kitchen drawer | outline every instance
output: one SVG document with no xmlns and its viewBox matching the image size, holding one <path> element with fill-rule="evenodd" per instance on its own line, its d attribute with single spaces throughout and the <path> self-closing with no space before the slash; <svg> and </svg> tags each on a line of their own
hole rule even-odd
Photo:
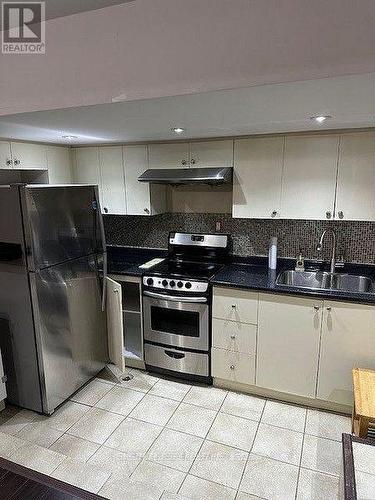
<svg viewBox="0 0 375 500">
<path fill-rule="evenodd" d="M 146 366 L 149 366 L 182 373 L 202 376 L 206 377 L 209 376 L 209 358 L 208 354 L 202 353 L 184 351 L 168 347 L 162 347 L 146 343 L 144 347 L 145 353 L 145 360 Z"/>
<path fill-rule="evenodd" d="M 255 354 L 256 348 L 256 344 L 257 326 L 255 325 L 226 320 L 214 318 L 212 324 L 212 343 L 213 347 L 250 354 Z"/>
<path fill-rule="evenodd" d="M 259 294 L 256 292 L 252 292 L 244 290 L 239 290 L 231 288 L 224 288 L 214 287 L 213 310 L 213 317 L 216 318 L 251 324 L 257 324 L 258 308 L 258 302 Z"/>
<path fill-rule="evenodd" d="M 229 381 L 252 385 L 255 385 L 255 355 L 251 355 L 217 348 L 212 348 L 212 377 L 223 379 Z"/>
</svg>

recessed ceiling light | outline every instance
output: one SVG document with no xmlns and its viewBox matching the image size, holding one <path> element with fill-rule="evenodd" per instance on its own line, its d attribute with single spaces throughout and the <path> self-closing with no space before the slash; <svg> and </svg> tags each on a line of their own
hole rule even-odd
<svg viewBox="0 0 375 500">
<path fill-rule="evenodd" d="M 177 134 L 181 134 L 186 131 L 184 130 L 186 129 L 179 127 L 173 127 L 171 130 Z"/>
<path fill-rule="evenodd" d="M 73 140 L 78 138 L 77 136 L 73 135 L 64 135 L 61 137 L 65 140 Z"/>
<path fill-rule="evenodd" d="M 314 116 L 310 117 L 311 120 L 315 120 L 316 122 L 320 123 L 320 124 L 324 122 L 328 119 L 332 118 L 332 116 L 328 115 L 317 115 L 319 116 Z"/>
</svg>

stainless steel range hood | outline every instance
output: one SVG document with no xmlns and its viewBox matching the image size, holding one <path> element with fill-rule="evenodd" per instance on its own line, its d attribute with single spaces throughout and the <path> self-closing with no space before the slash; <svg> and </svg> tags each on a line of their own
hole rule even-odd
<svg viewBox="0 0 375 500">
<path fill-rule="evenodd" d="M 228 184 L 232 183 L 233 173 L 233 169 L 229 167 L 216 168 L 211 167 L 209 168 L 184 168 L 162 169 L 147 169 L 138 179 L 138 181 L 143 182 L 178 185 L 183 184 L 208 184 L 213 185 Z"/>
</svg>

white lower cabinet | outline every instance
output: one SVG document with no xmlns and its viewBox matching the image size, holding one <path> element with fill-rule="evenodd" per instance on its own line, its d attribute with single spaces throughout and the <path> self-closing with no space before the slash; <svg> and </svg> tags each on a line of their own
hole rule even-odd
<svg viewBox="0 0 375 500">
<path fill-rule="evenodd" d="M 212 339 L 213 347 L 255 355 L 256 347 L 256 342 L 257 326 L 249 324 L 213 318 L 212 325 Z"/>
<path fill-rule="evenodd" d="M 243 384 L 254 385 L 255 381 L 255 353 L 251 355 L 239 352 L 231 351 L 226 349 L 212 348 L 212 376 L 215 378 L 223 379 L 227 381 L 240 383 Z"/>
<path fill-rule="evenodd" d="M 375 306 L 333 301 L 325 301 L 322 325 L 321 347 L 317 394 L 319 399 L 345 404 L 352 404 L 353 399 L 352 370 L 355 367 L 375 369 Z"/>
<path fill-rule="evenodd" d="M 315 398 L 318 363 L 322 309 L 323 302 L 315 299 L 291 296 L 260 294 L 257 357 L 257 371 L 256 382 L 258 386 L 273 390 L 311 398 Z"/>
<path fill-rule="evenodd" d="M 107 324 L 109 351 L 109 355 L 111 362 L 117 366 L 123 372 L 125 368 L 125 363 L 130 366 L 141 367 L 144 361 L 143 340 L 142 305 L 141 294 L 141 278 L 129 276 L 117 275 L 113 275 L 107 278 Z"/>
<path fill-rule="evenodd" d="M 258 293 L 246 290 L 242 290 L 227 288 L 214 287 L 213 312 L 213 317 L 242 323 L 257 324 L 258 310 Z"/>
</svg>

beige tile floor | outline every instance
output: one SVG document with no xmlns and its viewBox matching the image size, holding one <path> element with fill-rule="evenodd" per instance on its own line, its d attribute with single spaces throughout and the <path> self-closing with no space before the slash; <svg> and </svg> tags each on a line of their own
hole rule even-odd
<svg viewBox="0 0 375 500">
<path fill-rule="evenodd" d="M 338 498 L 342 456 L 341 447 L 341 432 L 350 432 L 350 418 L 209 387 L 191 386 L 187 384 L 162 379 L 144 372 L 133 370 L 134 379 L 117 385 L 106 377 L 94 379 L 51 417 L 46 417 L 24 410 L 18 412 L 8 407 L 0 417 L 0 456 L 114 500 L 249 500 L 253 499 L 308 500 L 331 500 Z"/>
</svg>

